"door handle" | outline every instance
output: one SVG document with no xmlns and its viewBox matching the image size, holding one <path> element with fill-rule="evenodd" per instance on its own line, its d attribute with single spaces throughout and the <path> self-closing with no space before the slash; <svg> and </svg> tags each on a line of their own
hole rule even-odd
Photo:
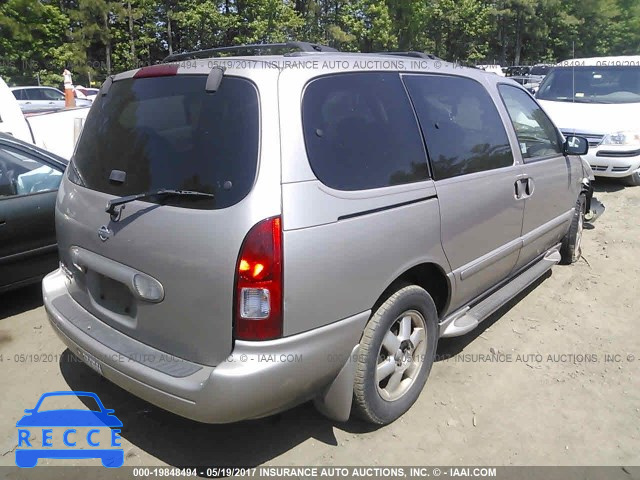
<svg viewBox="0 0 640 480">
<path fill-rule="evenodd" d="M 529 197 L 533 194 L 535 187 L 533 179 L 529 177 L 524 176 L 517 179 L 515 183 L 515 195 L 516 199 L 524 199 Z"/>
<path fill-rule="evenodd" d="M 518 200 L 522 198 L 522 185 L 521 180 L 516 180 L 514 184 L 515 190 L 515 198 Z"/>
<path fill-rule="evenodd" d="M 531 178 L 527 178 L 526 181 L 526 185 L 525 190 L 527 197 L 529 197 L 533 195 L 535 189 L 535 185 L 533 179 Z"/>
<path fill-rule="evenodd" d="M 515 198 L 518 200 L 526 198 L 528 196 L 527 189 L 527 178 L 520 178 L 515 181 Z"/>
</svg>

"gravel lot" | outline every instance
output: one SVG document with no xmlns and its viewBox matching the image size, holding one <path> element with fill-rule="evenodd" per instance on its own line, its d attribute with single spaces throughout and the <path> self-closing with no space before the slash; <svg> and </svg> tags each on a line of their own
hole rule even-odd
<svg viewBox="0 0 640 480">
<path fill-rule="evenodd" d="M 0 465 L 13 465 L 17 436 L 15 423 L 43 392 L 57 390 L 82 390 L 96 392 L 108 408 L 113 408 L 124 425 L 122 433 L 126 465 L 328 465 L 640 465 L 640 344 L 638 338 L 640 267 L 640 188 L 626 188 L 615 182 L 599 182 L 596 195 L 608 209 L 583 238 L 583 259 L 571 267 L 559 266 L 466 337 L 440 341 L 438 359 L 419 402 L 401 419 L 388 427 L 374 428 L 357 421 L 340 424 L 324 419 L 309 403 L 275 417 L 229 425 L 205 425 L 186 420 L 149 405 L 94 374 L 92 370 L 70 357 L 47 323 L 38 285 L 0 296 Z M 50 354 L 49 362 L 35 362 L 34 354 Z M 67 462 L 74 465 L 98 465 L 98 460 Z M 110 479 L 114 471 L 100 470 L 97 474 Z M 81 408 L 81 402 L 74 397 L 67 406 Z M 26 475 L 15 470 L 9 476 Z M 47 461 L 59 465 L 62 461 Z"/>
</svg>

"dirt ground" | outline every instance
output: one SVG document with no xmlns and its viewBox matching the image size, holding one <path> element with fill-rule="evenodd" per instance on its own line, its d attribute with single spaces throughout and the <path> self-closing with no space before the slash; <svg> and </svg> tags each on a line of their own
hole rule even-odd
<svg viewBox="0 0 640 480">
<path fill-rule="evenodd" d="M 46 321 L 38 286 L 0 296 L 0 465 L 13 465 L 17 436 L 15 423 L 43 392 L 58 390 L 82 390 L 96 392 L 108 408 L 113 408 L 124 425 L 122 433 L 126 465 L 365 465 L 640 465 L 640 345 L 638 334 L 640 303 L 640 188 L 626 188 L 616 182 L 599 182 L 596 195 L 608 209 L 584 235 L 582 259 L 572 267 L 559 266 L 465 337 L 440 341 L 438 357 L 424 391 L 411 410 L 392 425 L 376 429 L 354 420 L 344 424 L 327 421 L 309 403 L 275 417 L 229 425 L 205 425 L 186 420 L 149 405 L 94 374 L 92 370 L 70 358 Z M 37 362 L 28 355 L 50 353 L 53 361 Z M 109 479 L 112 472 L 102 469 L 99 475 Z M 68 405 L 82 406 L 74 397 Z M 95 459 L 83 464 L 100 464 Z M 65 461 L 48 461 L 59 465 Z"/>
</svg>

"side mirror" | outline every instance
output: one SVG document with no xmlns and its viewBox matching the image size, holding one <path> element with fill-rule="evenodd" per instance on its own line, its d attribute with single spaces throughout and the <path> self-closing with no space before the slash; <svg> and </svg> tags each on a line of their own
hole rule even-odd
<svg viewBox="0 0 640 480">
<path fill-rule="evenodd" d="M 569 155 L 584 155 L 588 152 L 589 146 L 587 139 L 582 137 L 574 136 L 568 136 L 563 147 L 564 154 Z"/>
</svg>

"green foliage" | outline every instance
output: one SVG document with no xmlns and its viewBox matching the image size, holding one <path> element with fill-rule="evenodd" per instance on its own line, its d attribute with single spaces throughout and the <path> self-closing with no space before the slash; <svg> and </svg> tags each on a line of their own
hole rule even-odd
<svg viewBox="0 0 640 480">
<path fill-rule="evenodd" d="M 16 83 L 25 84 L 36 83 L 39 76 L 43 82 L 58 84 L 63 82 L 61 74 L 64 67 L 64 53 L 62 47 L 66 41 L 69 27 L 69 20 L 60 10 L 57 6 L 46 2 L 36 2 L 32 0 L 8 0 L 0 5 L 0 76 Z"/>
<path fill-rule="evenodd" d="M 398 39 L 394 32 L 393 21 L 387 3 L 383 0 L 356 0 L 345 5 L 341 12 L 340 20 L 347 37 L 352 41 L 344 42 L 346 49 L 367 52 L 397 49 Z"/>
<path fill-rule="evenodd" d="M 0 3 L 0 75 L 11 84 L 60 84 L 64 67 L 72 69 L 75 84 L 99 84 L 108 74 L 158 62 L 169 53 L 230 45 L 306 40 L 324 43 L 346 51 L 414 50 L 431 52 L 445 59 L 466 62 L 513 64 L 554 62 L 576 56 L 640 54 L 640 0 L 5 0 Z"/>
</svg>

